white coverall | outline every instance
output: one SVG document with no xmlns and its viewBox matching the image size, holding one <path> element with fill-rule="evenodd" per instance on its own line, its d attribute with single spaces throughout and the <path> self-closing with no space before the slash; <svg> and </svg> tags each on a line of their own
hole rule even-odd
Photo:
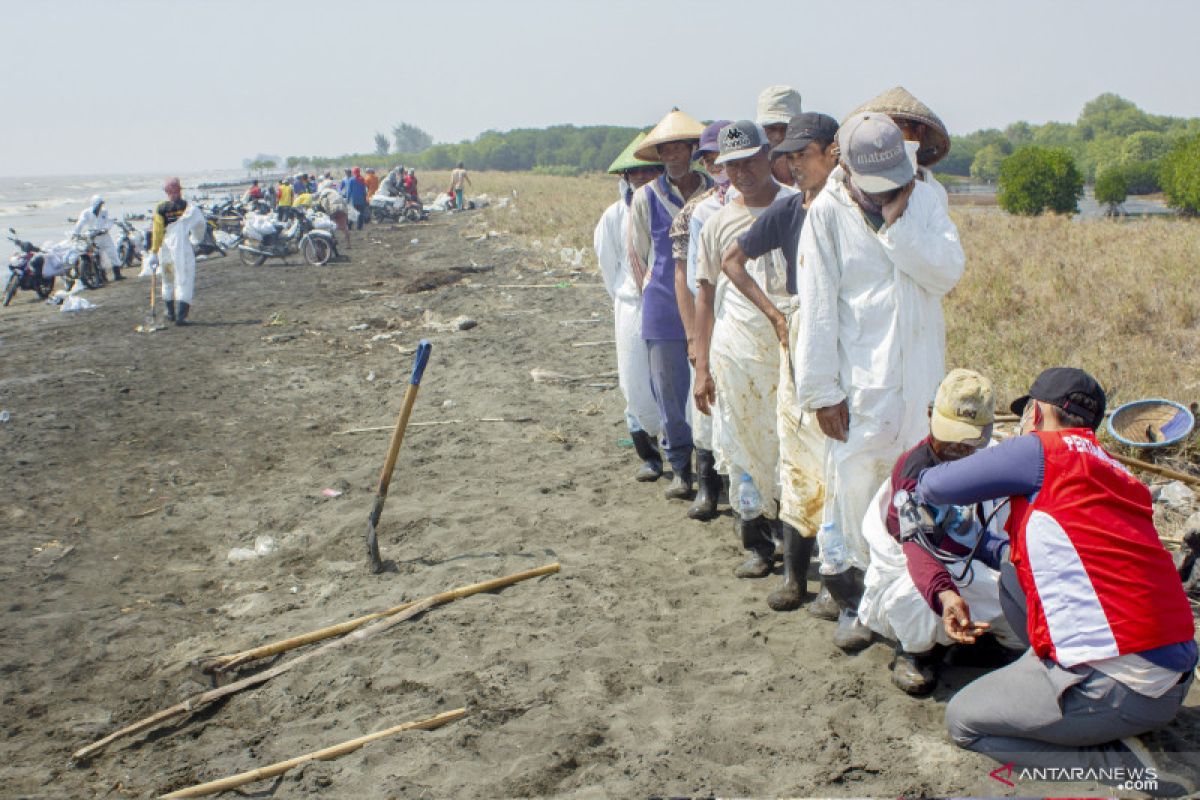
<svg viewBox="0 0 1200 800">
<path fill-rule="evenodd" d="M 869 506 L 862 524 L 862 531 L 870 549 L 870 564 L 865 573 L 865 590 L 857 612 L 861 621 L 881 636 L 898 641 L 906 653 L 926 653 L 936 644 L 949 645 L 953 643 L 946 633 L 940 616 L 931 609 L 911 579 L 902 547 L 888 532 L 885 521 L 891 497 L 891 479 L 885 479 Z M 1019 641 L 1007 624 L 999 600 L 999 573 L 978 561 L 973 561 L 963 580 L 955 582 L 960 595 L 969 607 L 972 620 L 991 623 L 991 632 L 1004 644 L 1019 647 Z M 1003 524 L 1007 517 L 1006 506 L 989 523 L 989 531 L 1003 537 Z M 963 571 L 963 564 L 951 565 L 952 577 Z M 990 515 L 994 506 L 988 502 L 983 510 Z"/>
<path fill-rule="evenodd" d="M 195 204 L 189 202 L 184 214 L 167 226 L 158 256 L 162 275 L 162 296 L 164 300 L 192 304 L 195 275 L 195 252 L 191 237 L 203 238 L 206 221 L 201 209 Z"/>
<path fill-rule="evenodd" d="M 850 565 L 865 569 L 870 555 L 860 528 L 870 500 L 900 455 L 927 435 L 927 409 L 944 374 L 944 320 L 940 300 L 960 279 L 965 263 L 956 228 L 934 190 L 922 181 L 916 181 L 905 211 L 895 224 L 874 231 L 849 193 L 843 168 L 837 167 L 809 210 L 798 247 L 797 266 L 800 309 L 793 362 L 797 392 L 802 408 L 811 412 L 848 402 L 849 430 L 846 443 L 827 439 L 825 458 L 825 519 L 835 524 L 834 534 L 843 536 Z"/>
<path fill-rule="evenodd" d="M 731 187 L 726 192 L 723 198 L 716 192 L 697 204 L 688 222 L 689 234 L 686 281 L 689 290 L 694 298 L 698 291 L 696 279 L 696 260 L 698 255 L 700 233 L 706 220 L 737 195 L 737 191 Z M 691 426 L 694 446 L 699 449 L 713 451 L 712 426 L 712 417 L 699 411 L 695 406 L 694 391 L 695 372 L 693 367 L 691 371 L 692 383 L 689 393 L 688 410 L 688 421 Z M 719 307 L 724 293 L 724 283 L 717 286 L 717 294 L 714 300 L 714 315 Z"/>
<path fill-rule="evenodd" d="M 779 441 L 777 433 L 777 395 L 781 346 L 769 319 L 721 273 L 716 286 L 723 296 L 715 315 L 710 347 L 710 366 L 718 398 L 714 409 L 712 436 L 718 471 L 731 475 L 731 493 L 740 494 L 740 473 L 748 473 L 761 499 L 760 513 L 774 520 L 779 492 Z M 708 219 L 701 230 L 698 264 L 719 267 L 724 253 L 763 210 L 729 204 Z M 747 273 L 779 308 L 791 309 L 795 299 L 786 294 L 786 259 L 778 249 L 745 263 Z M 718 223 L 735 215 L 746 215 L 738 227 L 724 227 L 723 236 L 717 237 Z M 779 202 L 796 193 L 795 188 L 780 186 L 772 202 Z M 711 274 L 712 270 L 702 267 L 701 272 Z M 741 498 L 730 498 L 735 506 Z"/>
<path fill-rule="evenodd" d="M 115 266 L 119 267 L 117 248 L 108 232 L 114 224 L 106 210 L 102 206 L 98 214 L 94 211 L 95 203 L 95 197 L 92 205 L 88 206 L 80 215 L 72 232 L 77 236 L 88 237 L 95 232 L 102 232 L 102 235 L 95 236 L 94 240 L 98 248 L 101 258 L 101 266 L 110 270 Z"/>
<path fill-rule="evenodd" d="M 594 247 L 604 285 L 613 302 L 617 363 L 619 384 L 626 401 L 625 413 L 631 432 L 641 429 L 657 439 L 661 430 L 660 415 L 651 390 L 648 353 L 641 329 L 642 299 L 629 264 L 627 243 L 629 212 L 625 199 L 629 184 L 622 178 L 619 185 L 620 198 L 604 212 L 594 232 Z"/>
</svg>

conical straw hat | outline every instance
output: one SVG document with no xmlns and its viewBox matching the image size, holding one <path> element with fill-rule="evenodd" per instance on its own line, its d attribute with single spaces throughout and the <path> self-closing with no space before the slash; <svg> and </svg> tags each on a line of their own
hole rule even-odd
<svg viewBox="0 0 1200 800">
<path fill-rule="evenodd" d="M 634 154 L 636 158 L 653 162 L 658 159 L 657 146 L 668 142 L 693 140 L 698 142 L 705 126 L 685 113 L 675 108 L 664 117 L 649 133 Z"/>
<path fill-rule="evenodd" d="M 645 166 L 659 166 L 661 162 L 656 160 L 648 161 L 637 158 L 634 154 L 648 134 L 641 132 L 632 140 L 616 158 L 606 171 L 611 174 L 615 174 Z"/>
<path fill-rule="evenodd" d="M 951 144 L 948 132 L 944 124 L 936 114 L 903 87 L 897 86 L 879 95 L 853 111 L 849 116 L 864 112 L 884 113 L 898 121 L 902 120 L 922 123 L 928 128 L 917 152 L 918 163 L 922 166 L 929 167 L 937 163 L 949 152 Z"/>
</svg>

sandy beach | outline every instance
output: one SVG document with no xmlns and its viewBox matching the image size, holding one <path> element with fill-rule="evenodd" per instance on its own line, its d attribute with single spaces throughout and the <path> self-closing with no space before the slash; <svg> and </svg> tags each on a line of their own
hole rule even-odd
<svg viewBox="0 0 1200 800">
<path fill-rule="evenodd" d="M 728 513 L 708 524 L 687 521 L 683 503 L 662 500 L 665 483 L 637 484 L 615 378 L 611 325 L 611 305 L 592 270 L 551 269 L 507 236 L 483 237 L 478 217 L 470 213 L 356 234 L 351 262 L 318 269 L 295 262 L 248 268 L 232 257 L 199 266 L 192 328 L 138 334 L 148 283 L 132 279 L 91 294 L 96 310 L 62 315 L 21 295 L 3 314 L 0 403 L 12 416 L 0 429 L 0 473 L 5 476 L 0 568 L 4 588 L 0 779 L 6 797 L 146 797 L 253 768 L 464 705 L 467 717 L 435 731 L 402 733 L 334 761 L 313 763 L 247 788 L 252 796 L 402 797 L 895 796 L 1113 794 L 1102 785 L 1005 785 L 988 776 L 997 764 L 949 744 L 942 723 L 946 699 L 980 672 L 950 667 L 933 698 L 910 699 L 890 684 L 888 645 L 848 657 L 831 644 L 831 624 L 766 608 L 765 596 L 780 578 L 741 582 L 731 575 L 740 551 Z M 123 740 L 81 766 L 68 765 L 71 752 L 135 720 L 213 686 L 193 661 L 297 634 L 451 588 L 556 561 L 562 572 L 454 602 L 294 670 L 183 721 Z M 380 545 L 396 570 L 369 575 L 362 540 L 388 433 L 336 434 L 391 424 L 400 406 L 416 342 L 424 336 L 434 346 L 380 527 Z M 1148 740 L 1183 768 L 1200 765 L 1200 693 L 1194 690 L 1176 722 Z M 534 383 L 532 369 L 595 377 L 569 383 Z M 230 561 L 233 548 L 271 547 L 251 560 Z M 446 324 L 461 315 L 478 323 L 465 331 Z"/>
</svg>

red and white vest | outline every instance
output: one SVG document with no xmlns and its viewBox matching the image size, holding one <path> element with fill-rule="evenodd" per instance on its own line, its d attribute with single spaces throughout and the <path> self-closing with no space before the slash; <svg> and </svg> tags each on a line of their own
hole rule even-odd
<svg viewBox="0 0 1200 800">
<path fill-rule="evenodd" d="M 1029 636 L 1034 653 L 1068 667 L 1187 641 L 1195 636 L 1192 613 L 1177 572 L 1154 527 L 1150 491 L 1100 446 L 1092 432 L 1086 428 L 1037 433 L 1044 451 L 1043 486 L 1033 499 L 1012 497 L 1008 529 L 1012 543 L 1011 557 L 1027 599 Z"/>
</svg>

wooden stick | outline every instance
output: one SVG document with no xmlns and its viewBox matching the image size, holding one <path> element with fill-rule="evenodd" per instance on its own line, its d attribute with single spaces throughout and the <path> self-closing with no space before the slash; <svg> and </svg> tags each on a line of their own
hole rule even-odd
<svg viewBox="0 0 1200 800">
<path fill-rule="evenodd" d="M 336 436 L 385 431 L 390 431 L 394 429 L 394 425 L 350 429 L 343 431 L 335 432 L 330 435 Z M 460 419 L 454 419 L 450 420 L 413 422 L 408 423 L 407 427 L 411 428 L 416 427 L 422 427 L 458 424 L 464 421 Z"/>
<path fill-rule="evenodd" d="M 327 748 L 221 779 L 178 790 L 161 796 L 162 800 L 198 797 L 216 793 L 261 780 L 278 776 L 296 767 L 311 761 L 333 759 L 354 752 L 368 743 L 406 731 L 415 729 L 430 730 L 460 719 L 466 715 L 466 708 L 460 708 L 425 719 L 394 726 L 381 731 L 356 738 Z"/>
<path fill-rule="evenodd" d="M 566 326 L 589 324 L 596 324 L 607 321 L 602 319 L 583 319 L 579 320 L 560 320 L 558 324 Z"/>
<path fill-rule="evenodd" d="M 1200 477 L 1192 475 L 1168 468 L 1149 463 L 1135 458 L 1115 453 L 1109 453 L 1117 460 L 1129 467 L 1165 477 L 1196 486 L 1200 486 Z"/>
<path fill-rule="evenodd" d="M 572 343 L 572 348 L 579 348 L 611 345 L 615 344 L 615 340 L 605 340 L 607 341 L 578 342 Z"/>
<path fill-rule="evenodd" d="M 133 723 L 73 753 L 71 759 L 76 763 L 85 761 L 115 741 L 150 729 L 169 720 L 190 714 L 222 698 L 261 684 L 297 666 L 322 654 L 389 629 L 400 622 L 417 615 L 434 605 L 430 597 L 418 603 L 411 604 L 396 616 L 315 649 L 296 658 L 227 685 L 201 693 Z"/>
<path fill-rule="evenodd" d="M 232 654 L 206 660 L 203 667 L 206 671 L 223 671 L 252 661 L 271 656 L 328 638 L 350 632 L 371 621 L 404 612 L 415 604 L 410 602 L 331 626 Z M 426 599 L 436 606 L 482 592 L 493 591 L 529 579 L 558 572 L 561 568 L 559 563 L 555 563 L 503 577 L 469 585 L 430 596 Z"/>
</svg>

